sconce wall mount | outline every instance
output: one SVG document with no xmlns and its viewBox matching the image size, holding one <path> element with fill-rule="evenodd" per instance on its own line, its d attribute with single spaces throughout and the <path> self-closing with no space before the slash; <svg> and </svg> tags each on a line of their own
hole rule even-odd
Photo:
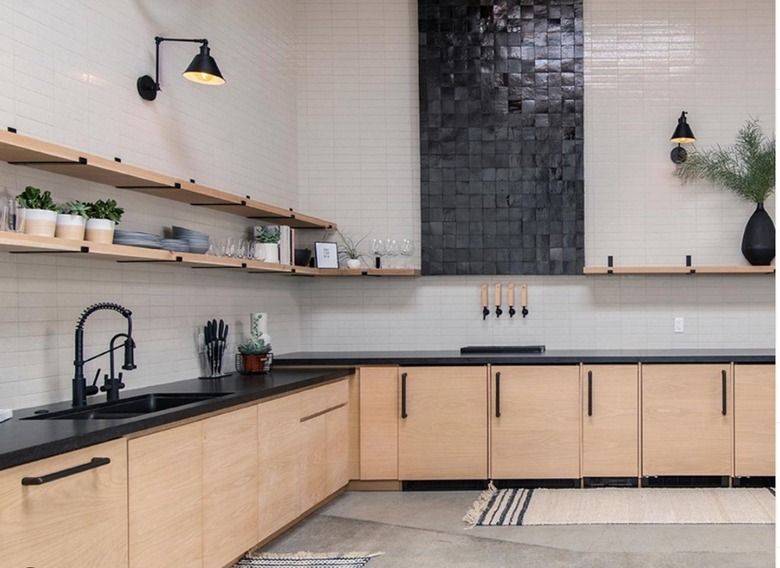
<svg viewBox="0 0 780 568">
<path fill-rule="evenodd" d="M 185 78 L 191 81 L 207 85 L 223 85 L 225 81 L 213 57 L 211 57 L 207 39 L 195 39 L 167 38 L 155 36 L 155 78 L 145 75 L 138 78 L 137 83 L 137 89 L 140 96 L 145 100 L 152 101 L 156 99 L 157 92 L 161 90 L 160 83 L 159 62 L 160 44 L 165 41 L 178 42 L 201 43 L 200 50 L 183 74 Z"/>
<path fill-rule="evenodd" d="M 687 111 L 683 111 L 678 119 L 678 124 L 670 140 L 670 141 L 679 144 L 671 152 L 671 159 L 673 163 L 678 164 L 685 162 L 687 158 L 687 151 L 680 145 L 684 143 L 692 143 L 696 141 L 696 139 L 690 127 L 687 122 Z"/>
</svg>

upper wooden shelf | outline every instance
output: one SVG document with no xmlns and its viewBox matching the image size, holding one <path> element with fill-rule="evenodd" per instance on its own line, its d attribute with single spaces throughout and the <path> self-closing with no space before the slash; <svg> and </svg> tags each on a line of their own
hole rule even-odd
<svg viewBox="0 0 780 568">
<path fill-rule="evenodd" d="M 637 267 L 620 267 L 616 266 L 610 267 L 586 267 L 582 270 L 584 275 L 604 275 L 608 274 L 625 275 L 660 275 L 683 274 L 719 274 L 723 275 L 766 274 L 775 274 L 775 265 L 768 266 L 659 266 Z"/>
<path fill-rule="evenodd" d="M 0 131 L 0 159 L 14 165 L 22 165 L 72 177 L 156 196 L 195 206 L 208 208 L 262 221 L 266 221 L 298 228 L 337 228 L 335 223 L 300 213 L 294 210 L 275 206 L 257 201 L 248 196 L 240 196 L 198 184 L 191 180 L 183 180 L 125 164 L 119 158 L 107 159 L 18 134 L 13 128 L 7 131 Z"/>
<path fill-rule="evenodd" d="M 418 276 L 420 271 L 413 269 L 321 269 L 236 258 L 214 256 L 202 254 L 175 252 L 139 247 L 35 236 L 19 233 L 0 231 L 0 251 L 16 254 L 85 254 L 93 258 L 116 261 L 122 263 L 176 263 L 196 269 L 216 269 L 235 270 L 250 273 L 275 273 L 308 276 Z"/>
</svg>

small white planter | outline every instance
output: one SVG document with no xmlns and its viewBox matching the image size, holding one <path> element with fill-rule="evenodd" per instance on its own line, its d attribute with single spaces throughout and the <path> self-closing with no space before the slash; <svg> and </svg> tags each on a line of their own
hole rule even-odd
<svg viewBox="0 0 780 568">
<path fill-rule="evenodd" d="M 361 267 L 361 263 L 360 259 L 357 259 L 350 258 L 346 259 L 346 264 L 348 268 L 352 269 L 356 269 Z"/>
<path fill-rule="evenodd" d="M 261 258 L 264 262 L 271 263 L 279 263 L 279 247 L 278 243 L 256 243 L 256 257 Z"/>
<path fill-rule="evenodd" d="M 24 227 L 24 233 L 32 235 L 48 237 L 54 237 L 56 228 L 57 212 L 53 211 L 37 209 L 21 209 L 20 211 L 23 217 Z"/>
<path fill-rule="evenodd" d="M 64 214 L 57 214 L 55 237 L 74 240 L 83 240 L 84 238 L 86 218 L 78 215 Z"/>
<path fill-rule="evenodd" d="M 106 219 L 89 219 L 86 221 L 85 240 L 93 242 L 111 244 L 113 241 L 114 229 L 115 225 L 113 221 Z"/>
</svg>

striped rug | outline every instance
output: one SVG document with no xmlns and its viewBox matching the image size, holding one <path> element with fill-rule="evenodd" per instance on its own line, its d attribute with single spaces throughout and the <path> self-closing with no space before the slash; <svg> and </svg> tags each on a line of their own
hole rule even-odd
<svg viewBox="0 0 780 568">
<path fill-rule="evenodd" d="M 334 553 L 318 554 L 306 552 L 298 552 L 289 554 L 259 553 L 247 555 L 235 564 L 233 568 L 276 568 L 285 567 L 308 568 L 360 568 L 366 565 L 371 558 L 382 553 L 367 554 L 361 553 L 352 553 L 338 554 Z"/>
<path fill-rule="evenodd" d="M 775 499 L 773 490 L 761 488 L 610 488 L 576 489 L 507 489 L 497 490 L 492 485 L 474 504 L 463 520 L 473 526 L 508 526 L 606 524 L 773 524 L 775 520 Z"/>
</svg>

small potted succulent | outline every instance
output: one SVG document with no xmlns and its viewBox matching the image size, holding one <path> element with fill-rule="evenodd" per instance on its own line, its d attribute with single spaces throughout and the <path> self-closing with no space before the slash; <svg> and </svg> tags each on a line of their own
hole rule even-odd
<svg viewBox="0 0 780 568">
<path fill-rule="evenodd" d="M 261 373 L 268 372 L 272 358 L 271 345 L 260 336 L 253 335 L 249 340 L 237 346 L 240 356 L 240 362 L 237 366 L 241 373 L 248 374 Z"/>
<path fill-rule="evenodd" d="M 19 214 L 23 218 L 24 228 L 24 233 L 33 235 L 49 237 L 54 237 L 56 228 L 57 212 L 57 207 L 52 198 L 51 194 L 48 190 L 44 191 L 32 186 L 27 186 L 23 192 L 17 195 L 16 199 L 20 210 Z"/>
<path fill-rule="evenodd" d="M 58 213 L 56 223 L 55 237 L 76 240 L 84 240 L 85 226 L 88 217 L 87 204 L 78 200 L 74 200 L 65 203 L 58 206 Z"/>
<path fill-rule="evenodd" d="M 339 257 L 343 259 L 348 268 L 355 269 L 360 268 L 364 254 L 359 251 L 358 247 L 362 241 L 367 237 L 365 236 L 356 241 L 351 236 L 346 236 L 337 229 L 336 232 L 337 233 L 342 242 L 339 246 L 338 251 Z"/>
<path fill-rule="evenodd" d="M 258 257 L 269 263 L 279 263 L 279 243 L 281 236 L 281 230 L 279 226 L 273 225 L 268 225 L 260 228 L 256 227 L 255 234 L 256 248 L 260 248 L 262 252 L 259 252 Z"/>
<path fill-rule="evenodd" d="M 88 219 L 86 223 L 86 240 L 89 241 L 109 244 L 113 242 L 113 237 L 115 225 L 119 223 L 124 212 L 123 208 L 119 207 L 114 199 L 108 199 L 106 200 L 100 200 L 86 204 Z"/>
</svg>

